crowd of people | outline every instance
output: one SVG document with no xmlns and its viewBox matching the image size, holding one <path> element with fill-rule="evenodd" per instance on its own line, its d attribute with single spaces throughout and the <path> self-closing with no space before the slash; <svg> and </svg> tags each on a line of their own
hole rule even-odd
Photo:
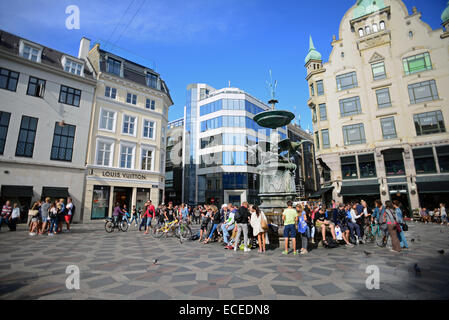
<svg viewBox="0 0 449 320">
<path fill-rule="evenodd" d="M 30 236 L 48 234 L 49 237 L 62 232 L 70 232 L 70 227 L 75 211 L 75 207 L 72 201 L 72 198 L 67 198 L 67 204 L 63 198 L 52 202 L 48 196 L 44 201 L 40 200 L 34 202 L 31 208 L 28 212 L 28 231 Z M 8 200 L 2 208 L 0 220 L 0 230 L 4 223 L 8 225 L 10 231 L 16 231 L 16 224 L 20 221 L 21 211 L 18 203 L 14 203 L 11 207 L 11 201 Z M 65 224 L 66 229 L 62 230 Z"/>
<path fill-rule="evenodd" d="M 444 224 L 448 225 L 448 219 L 445 204 L 441 202 L 439 207 L 432 210 L 428 210 L 426 207 L 420 208 L 419 212 L 420 218 L 421 221 L 425 223 L 434 223 L 444 225 Z"/>
</svg>

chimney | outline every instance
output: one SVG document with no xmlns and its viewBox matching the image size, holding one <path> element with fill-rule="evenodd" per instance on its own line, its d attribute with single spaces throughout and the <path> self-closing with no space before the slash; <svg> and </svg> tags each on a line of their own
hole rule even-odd
<svg viewBox="0 0 449 320">
<path fill-rule="evenodd" d="M 91 40 L 87 38 L 83 37 L 80 42 L 80 44 L 78 56 L 79 59 L 86 59 L 87 56 L 90 49 L 90 44 Z"/>
</svg>

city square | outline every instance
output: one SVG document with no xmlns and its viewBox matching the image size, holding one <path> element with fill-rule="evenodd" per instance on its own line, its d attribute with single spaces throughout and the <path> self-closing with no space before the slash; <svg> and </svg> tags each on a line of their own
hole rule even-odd
<svg viewBox="0 0 449 320">
<path fill-rule="evenodd" d="M 393 299 L 410 300 L 448 299 L 449 245 L 449 227 L 410 222 L 407 236 L 410 249 L 397 254 L 373 244 L 361 245 L 352 248 L 339 247 L 332 249 L 320 247 L 303 256 L 282 256 L 280 247 L 264 253 L 226 250 L 217 243 L 203 245 L 194 240 L 180 243 L 178 238 L 155 239 L 136 230 L 133 225 L 127 232 L 106 233 L 102 224 L 94 223 L 74 226 L 72 233 L 64 233 L 53 237 L 43 236 L 31 237 L 22 229 L 13 234 L 2 231 L 0 237 L 3 244 L 0 249 L 0 299 L 65 299 L 166 300 L 170 299 L 195 300 L 248 300 L 313 299 L 317 300 L 350 299 L 354 300 L 376 299 L 389 300 Z M 80 269 L 80 288 L 69 290 L 66 286 L 66 267 L 74 264 Z M 365 269 L 370 265 L 378 266 L 380 273 L 380 288 L 368 290 L 365 282 L 369 275 Z M 415 272 L 415 264 L 419 265 L 420 273 Z M 445 250 L 444 254 L 438 253 L 441 249 Z"/>
</svg>

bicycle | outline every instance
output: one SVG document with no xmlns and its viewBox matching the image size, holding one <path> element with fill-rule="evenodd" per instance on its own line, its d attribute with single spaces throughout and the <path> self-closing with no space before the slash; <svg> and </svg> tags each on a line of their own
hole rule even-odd
<svg viewBox="0 0 449 320">
<path fill-rule="evenodd" d="M 116 221 L 114 221 L 114 219 L 110 217 L 109 217 L 105 219 L 105 231 L 109 233 L 113 232 L 115 230 L 113 229 L 118 229 L 119 231 L 126 232 L 128 229 L 129 225 L 126 220 Z"/>
<path fill-rule="evenodd" d="M 172 235 L 176 235 L 176 229 L 178 221 L 176 218 L 175 220 L 174 220 L 170 222 L 165 222 L 163 226 L 159 227 L 155 227 L 151 233 L 153 237 L 157 238 L 161 238 L 163 236 L 167 237 L 169 232 L 173 233 L 172 234 Z"/>
<path fill-rule="evenodd" d="M 376 223 L 371 225 L 371 233 L 375 240 L 377 246 L 378 245 L 380 247 L 384 247 L 387 245 L 388 239 L 389 236 L 387 231 L 385 229 L 385 231 L 380 228 L 380 224 Z"/>
<path fill-rule="evenodd" d="M 189 225 L 191 223 L 190 222 L 183 219 L 181 219 L 178 224 L 175 231 L 175 235 L 182 241 L 190 238 L 193 232 L 192 231 Z"/>
</svg>

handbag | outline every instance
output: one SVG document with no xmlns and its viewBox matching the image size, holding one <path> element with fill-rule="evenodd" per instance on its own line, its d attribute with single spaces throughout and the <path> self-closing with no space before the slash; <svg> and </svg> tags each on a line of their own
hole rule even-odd
<svg viewBox="0 0 449 320">
<path fill-rule="evenodd" d="M 37 215 L 39 211 L 37 210 L 31 210 L 31 208 L 28 212 L 28 215 L 33 217 Z"/>
<path fill-rule="evenodd" d="M 261 220 L 261 228 L 266 231 L 268 230 L 268 225 L 266 220 L 262 215 Z"/>
<path fill-rule="evenodd" d="M 408 231 L 408 226 L 405 222 L 401 224 L 402 230 L 402 231 L 406 232 L 404 231 Z"/>
</svg>

